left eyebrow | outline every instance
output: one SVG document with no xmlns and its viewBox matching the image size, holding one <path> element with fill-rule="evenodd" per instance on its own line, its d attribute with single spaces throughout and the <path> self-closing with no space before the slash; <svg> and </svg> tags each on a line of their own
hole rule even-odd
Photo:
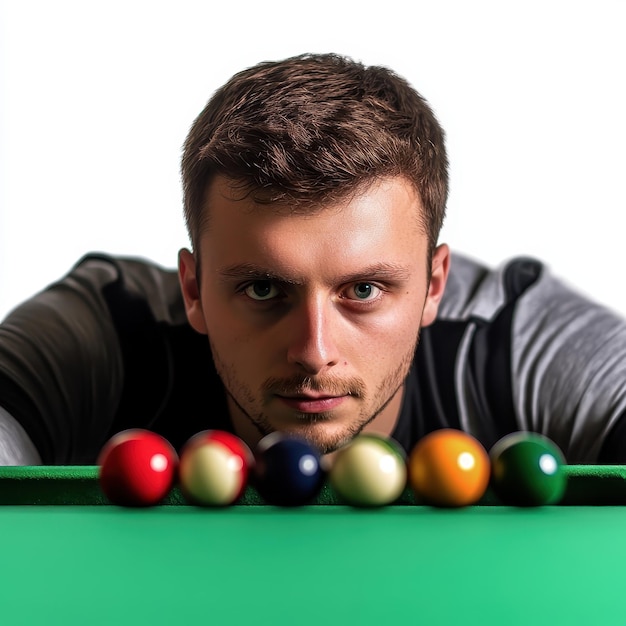
<svg viewBox="0 0 626 626">
<path fill-rule="evenodd" d="M 343 275 L 337 278 L 339 283 L 346 283 L 371 280 L 392 281 L 407 281 L 410 277 L 411 273 L 408 267 L 393 263 L 383 262 L 379 262 L 360 269 L 356 272 Z"/>
<path fill-rule="evenodd" d="M 390 281 L 405 281 L 409 279 L 411 274 L 407 266 L 385 262 L 379 262 L 367 266 L 356 271 L 338 276 L 335 281 L 340 284 L 354 282 L 371 280 Z M 300 277 L 287 276 L 265 267 L 249 263 L 241 263 L 224 267 L 217 272 L 222 280 L 258 279 L 273 281 L 291 285 L 302 285 L 306 282 Z"/>
</svg>

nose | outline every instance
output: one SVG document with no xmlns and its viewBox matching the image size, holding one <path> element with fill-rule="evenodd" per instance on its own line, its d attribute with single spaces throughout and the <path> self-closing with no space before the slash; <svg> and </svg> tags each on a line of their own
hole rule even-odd
<svg viewBox="0 0 626 626">
<path fill-rule="evenodd" d="M 289 323 L 289 340 L 287 353 L 288 363 L 297 365 L 309 375 L 321 374 L 338 363 L 339 359 L 338 347 L 334 339 L 335 335 L 334 327 L 336 322 L 335 318 L 338 314 L 331 302 L 322 298 L 310 301 L 306 301 L 291 311 Z"/>
</svg>

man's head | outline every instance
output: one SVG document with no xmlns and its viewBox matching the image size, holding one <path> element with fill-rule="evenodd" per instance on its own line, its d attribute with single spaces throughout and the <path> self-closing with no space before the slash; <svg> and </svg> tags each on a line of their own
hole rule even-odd
<svg viewBox="0 0 626 626">
<path fill-rule="evenodd" d="M 229 397 L 229 407 L 236 429 L 249 443 L 276 429 L 302 434 L 325 450 L 333 450 L 363 429 L 391 433 L 401 404 L 403 384 L 413 358 L 420 327 L 434 322 L 448 272 L 448 247 L 435 247 L 444 213 L 447 189 L 447 168 L 442 131 L 424 100 L 403 81 L 386 69 L 365 67 L 337 56 L 306 56 L 275 63 L 265 63 L 237 75 L 216 93 L 190 130 L 183 159 L 185 210 L 195 253 L 180 251 L 180 278 L 189 321 L 196 330 L 208 335 L 216 365 Z"/>
<path fill-rule="evenodd" d="M 366 66 L 336 55 L 304 55 L 283 61 L 263 63 L 237 74 L 217 91 L 192 126 L 185 143 L 182 165 L 185 214 L 194 250 L 199 253 L 199 238 L 211 214 L 205 202 L 208 185 L 218 173 L 236 182 L 244 193 L 252 193 L 259 202 L 278 202 L 306 211 L 308 205 L 319 206 L 345 197 L 378 179 L 401 175 L 414 186 L 422 201 L 423 213 L 420 217 L 428 237 L 430 252 L 434 249 L 444 217 L 448 190 L 447 160 L 443 132 L 428 104 L 407 82 L 386 68 Z"/>
</svg>

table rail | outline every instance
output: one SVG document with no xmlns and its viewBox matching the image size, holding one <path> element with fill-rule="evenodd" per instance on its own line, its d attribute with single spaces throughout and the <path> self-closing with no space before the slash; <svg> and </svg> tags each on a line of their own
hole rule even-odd
<svg viewBox="0 0 626 626">
<path fill-rule="evenodd" d="M 23 467 L 0 467 L 0 505 L 111 505 L 98 486 L 98 466 L 49 466 Z M 560 505 L 626 505 L 626 466 L 616 465 L 571 465 L 564 468 L 567 476 L 567 487 Z M 343 503 L 331 486 L 327 483 L 311 505 L 335 505 Z M 249 486 L 237 504 L 246 506 L 265 505 L 264 501 L 254 487 Z M 162 505 L 173 506 L 188 504 L 178 487 L 174 487 L 168 496 L 163 500 Z M 421 505 L 408 487 L 396 503 L 398 505 Z M 500 505 L 497 498 L 489 489 L 478 505 Z"/>
</svg>

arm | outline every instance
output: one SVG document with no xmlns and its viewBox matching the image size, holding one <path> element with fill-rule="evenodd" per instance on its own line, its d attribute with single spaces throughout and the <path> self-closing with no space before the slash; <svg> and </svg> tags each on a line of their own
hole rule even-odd
<svg viewBox="0 0 626 626">
<path fill-rule="evenodd" d="M 188 327 L 176 272 L 143 260 L 90 255 L 77 264 L 68 275 L 13 311 L 0 326 L 0 404 L 25 431 L 45 464 L 93 464 L 103 444 L 114 432 L 133 427 L 152 428 L 170 402 L 174 379 L 189 383 L 173 400 L 177 407 L 199 376 L 191 375 L 211 360 L 204 342 L 202 353 L 184 341 Z M 168 414 L 176 427 L 180 420 L 179 411 L 175 409 Z M 178 354 L 178 363 L 184 367 L 177 378 L 174 353 Z M 200 366 L 192 359 L 194 355 L 202 360 Z"/>
<path fill-rule="evenodd" d="M 119 278 L 115 266 L 100 260 L 94 260 L 77 266 L 69 275 L 15 309 L 0 326 L 0 404 L 27 435 L 45 464 L 88 462 L 93 457 L 110 427 L 123 385 L 123 367 L 118 340 L 102 289 Z M 15 441 L 15 428 L 2 434 L 10 438 L 5 447 Z"/>
<path fill-rule="evenodd" d="M 470 432 L 489 447 L 505 434 L 518 429 L 542 433 L 559 445 L 569 463 L 626 463 L 626 320 L 580 294 L 555 277 L 538 261 L 528 258 L 513 259 L 493 271 L 466 257 L 454 255 L 445 295 L 439 313 L 439 320 L 449 324 L 438 329 L 437 350 L 430 358 L 448 362 L 447 368 L 433 373 L 433 381 L 439 379 L 434 391 L 447 399 L 454 388 L 454 404 L 448 402 L 446 419 L 452 424 Z M 453 381 L 445 372 L 454 369 Z"/>
<path fill-rule="evenodd" d="M 515 408 L 522 428 L 542 433 L 554 440 L 564 451 L 569 463 L 626 462 L 626 430 L 622 416 L 626 414 L 626 323 L 622 317 L 601 306 L 590 301 L 553 277 L 545 269 L 539 279 L 521 297 L 516 308 L 513 327 L 513 372 Z"/>
</svg>

